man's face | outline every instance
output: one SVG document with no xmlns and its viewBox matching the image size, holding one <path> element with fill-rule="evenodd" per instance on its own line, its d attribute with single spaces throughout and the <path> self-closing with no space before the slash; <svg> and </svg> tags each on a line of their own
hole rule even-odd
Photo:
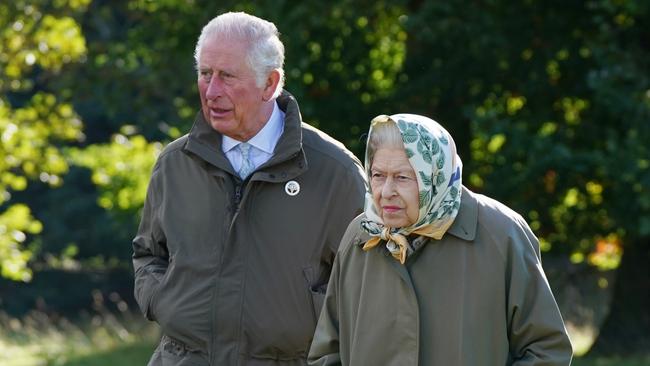
<svg viewBox="0 0 650 366">
<path fill-rule="evenodd" d="M 206 40 L 202 47 L 199 57 L 198 67 L 199 71 L 198 85 L 204 117 L 214 129 L 222 134 L 241 141 L 246 141 L 256 134 L 264 125 L 267 118 L 264 113 L 264 108 L 270 96 L 266 91 L 267 87 L 257 87 L 255 75 L 246 61 L 247 43 L 225 37 L 215 36 Z"/>
</svg>

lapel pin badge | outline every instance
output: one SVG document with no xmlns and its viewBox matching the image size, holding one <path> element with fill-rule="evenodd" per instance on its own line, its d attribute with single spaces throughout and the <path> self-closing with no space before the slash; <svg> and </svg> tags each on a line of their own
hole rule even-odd
<svg viewBox="0 0 650 366">
<path fill-rule="evenodd" d="M 285 184 L 285 192 L 290 196 L 296 196 L 300 191 L 300 186 L 298 182 L 293 180 L 289 181 Z"/>
</svg>

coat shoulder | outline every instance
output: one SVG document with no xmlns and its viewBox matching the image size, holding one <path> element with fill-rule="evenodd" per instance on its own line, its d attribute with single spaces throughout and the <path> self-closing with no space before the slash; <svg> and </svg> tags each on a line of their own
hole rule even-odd
<svg viewBox="0 0 650 366">
<path fill-rule="evenodd" d="M 179 152 L 183 150 L 184 147 L 187 143 L 189 137 L 188 133 L 174 140 L 165 146 L 159 156 L 157 161 L 162 161 L 169 157 L 169 156 L 174 155 Z"/>
<path fill-rule="evenodd" d="M 339 141 L 330 136 L 326 133 L 304 122 L 301 123 L 303 137 L 302 135 L 303 148 L 313 153 L 316 153 L 324 157 L 331 161 L 348 169 L 353 168 L 361 168 L 361 164 L 358 158 Z"/>
<path fill-rule="evenodd" d="M 539 241 L 524 218 L 518 213 L 504 204 L 496 200 L 486 196 L 473 193 L 477 201 L 478 209 L 478 231 L 485 242 L 492 242 L 504 258 L 508 257 L 508 252 L 514 251 L 520 253 L 527 252 L 530 248 L 540 259 Z"/>
<path fill-rule="evenodd" d="M 513 225 L 521 227 L 522 226 L 528 227 L 528 226 L 524 218 L 518 213 L 506 205 L 494 199 L 484 195 L 468 191 L 477 202 L 478 210 L 478 221 L 480 226 L 492 228 L 495 231 L 501 231 L 505 230 Z"/>
</svg>

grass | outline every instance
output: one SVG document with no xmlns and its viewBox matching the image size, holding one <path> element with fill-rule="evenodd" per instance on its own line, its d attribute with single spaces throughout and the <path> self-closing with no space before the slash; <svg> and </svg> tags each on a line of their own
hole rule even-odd
<svg viewBox="0 0 650 366">
<path fill-rule="evenodd" d="M 21 320 L 0 316 L 0 329 L 9 331 L 0 333 L 0 365 L 7 366 L 69 366 L 86 365 L 90 366 L 111 365 L 145 365 L 154 348 L 158 335 L 158 330 L 156 326 L 132 314 L 115 315 L 111 314 L 95 315 L 89 318 L 82 317 L 76 324 L 65 319 L 52 320 L 41 314 L 33 313 Z"/>
<path fill-rule="evenodd" d="M 616 357 L 603 358 L 583 357 L 574 359 L 571 366 L 650 366 L 650 354 L 645 356 Z"/>
<path fill-rule="evenodd" d="M 146 321 L 138 311 L 131 311 L 126 304 L 116 294 L 112 294 L 110 299 L 113 304 L 105 303 L 103 297 L 98 294 L 92 310 L 84 312 L 75 317 L 74 321 L 56 315 L 33 311 L 21 319 L 12 318 L 0 311 L 0 366 L 82 366 L 125 365 L 145 365 L 154 348 L 159 335 L 158 327 L 153 323 Z"/>
<path fill-rule="evenodd" d="M 154 345 L 147 343 L 138 343 L 117 348 L 113 350 L 95 353 L 87 356 L 71 360 L 61 366 L 103 366 L 126 365 L 146 365 L 147 362 L 153 350 Z M 581 357 L 574 359 L 572 366 L 650 366 L 650 355 L 643 357 L 643 356 L 623 358 L 618 357 L 606 358 L 599 358 Z"/>
<path fill-rule="evenodd" d="M 133 312 L 122 305 L 117 313 L 105 309 L 100 304 L 93 313 L 82 314 L 73 322 L 67 319 L 49 316 L 43 313 L 33 312 L 22 319 L 11 318 L 0 312 L 0 365 L 7 366 L 103 366 L 126 365 L 145 365 L 152 353 L 159 335 L 158 327 L 144 319 L 138 312 Z M 598 358 L 586 356 L 574 358 L 573 366 L 650 366 L 650 353 L 640 356 Z M 593 339 L 584 339 L 585 352 Z M 574 331 L 573 341 L 579 338 Z M 586 333 L 581 335 L 588 338 Z"/>
<path fill-rule="evenodd" d="M 74 358 L 60 366 L 104 366 L 127 365 L 146 365 L 152 353 L 155 346 L 148 342 L 138 342 L 126 345 L 80 357 Z"/>
</svg>

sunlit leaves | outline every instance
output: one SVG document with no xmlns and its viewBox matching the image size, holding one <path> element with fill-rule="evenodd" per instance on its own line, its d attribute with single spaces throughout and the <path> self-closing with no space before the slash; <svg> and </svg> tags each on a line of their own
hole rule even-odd
<svg viewBox="0 0 650 366">
<path fill-rule="evenodd" d="M 613 233 L 597 239 L 595 247 L 589 254 L 587 258 L 590 264 L 602 270 L 608 270 L 615 269 L 619 266 L 623 251 L 621 238 L 616 234 Z"/>
<path fill-rule="evenodd" d="M 32 54 L 38 64 L 47 69 L 55 71 L 59 71 L 64 64 L 78 60 L 81 56 L 85 55 L 86 50 L 85 41 L 80 28 L 76 21 L 69 17 L 64 17 L 58 18 L 46 14 L 40 22 L 40 26 L 33 35 L 34 42 L 38 50 L 38 54 Z"/>
<path fill-rule="evenodd" d="M 301 35 L 305 42 L 304 55 L 297 55 L 297 59 L 289 61 L 289 64 L 298 64 L 301 68 L 290 68 L 287 74 L 290 79 L 296 79 L 315 90 L 319 89 L 330 93 L 333 87 L 332 82 L 338 82 L 350 92 L 356 93 L 357 102 L 367 104 L 380 97 L 384 96 L 394 88 L 401 72 L 406 55 L 406 46 L 407 34 L 400 19 L 405 15 L 405 8 L 382 1 L 373 3 L 363 15 L 346 5 L 334 3 L 324 8 L 327 12 L 326 17 L 313 21 L 314 25 Z M 314 74 L 314 70 L 322 70 L 326 73 Z M 332 35 L 324 37 L 324 34 Z"/>
<path fill-rule="evenodd" d="M 492 136 L 487 144 L 487 150 L 491 153 L 493 154 L 498 152 L 506 141 L 506 138 L 504 134 L 497 134 L 493 136 Z"/>
<path fill-rule="evenodd" d="M 42 223 L 33 217 L 29 207 L 21 203 L 12 202 L 12 192 L 24 191 L 31 180 L 38 180 L 56 188 L 63 183 L 62 177 L 68 170 L 68 164 L 58 148 L 63 144 L 83 142 L 82 124 L 71 104 L 42 87 L 33 91 L 36 83 L 56 75 L 68 64 L 82 60 L 86 52 L 85 41 L 78 22 L 70 16 L 44 13 L 44 9 L 51 11 L 50 6 L 65 12 L 86 7 L 90 0 L 53 1 L 37 1 L 27 2 L 18 0 L 0 3 L 0 260 L 1 276 L 16 280 L 28 281 L 32 276 L 27 264 L 33 253 L 25 247 L 30 235 L 42 232 Z M 23 93 L 16 98 L 12 93 Z M 24 101 L 12 104 L 14 100 Z"/>
<path fill-rule="evenodd" d="M 556 103 L 556 108 L 563 110 L 564 119 L 568 125 L 576 125 L 580 123 L 581 119 L 581 113 L 589 106 L 589 102 L 580 98 L 576 98 L 566 97 Z"/>
<path fill-rule="evenodd" d="M 508 96 L 506 100 L 507 111 L 509 115 L 513 115 L 517 113 L 517 111 L 518 111 L 524 107 L 526 100 L 526 98 L 521 96 Z"/>
<path fill-rule="evenodd" d="M 68 166 L 56 147 L 50 144 L 59 141 L 82 141 L 81 122 L 74 112 L 69 104 L 57 102 L 57 98 L 50 94 L 37 93 L 26 106 L 12 110 L 0 107 L 0 131 L 3 131 L 0 138 L 0 153 L 3 158 L 0 162 L 0 173 L 4 176 L 18 177 L 23 176 L 32 179 L 45 177 L 42 173 L 47 175 L 45 181 L 54 186 L 61 184 L 60 176 L 67 171 Z M 8 178 L 7 183 L 12 184 Z M 13 185 L 14 189 L 20 188 Z"/>
<path fill-rule="evenodd" d="M 429 2 L 379 1 L 358 3 L 347 0 L 298 4 L 282 1 L 267 4 L 249 1 L 200 2 L 191 0 L 96 2 L 89 8 L 90 0 L 20 0 L 0 2 L 0 202 L 2 215 L 37 180 L 69 192 L 64 197 L 75 197 L 78 187 L 70 183 L 70 164 L 89 168 L 71 170 L 92 187 L 83 193 L 92 206 L 99 190 L 98 204 L 110 213 L 120 212 L 132 219 L 142 203 L 146 181 L 160 145 L 151 141 L 177 137 L 186 132 L 198 107 L 191 51 L 202 24 L 223 10 L 245 10 L 276 22 L 287 48 L 287 89 L 299 99 L 304 120 L 318 125 L 358 153 L 364 149 L 362 136 L 375 114 L 405 112 L 425 114 L 443 123 L 453 134 L 466 167 L 464 183 L 506 202 L 521 212 L 536 212 L 529 219 L 545 250 L 573 253 L 587 261 L 598 238 L 625 227 L 619 236 L 650 233 L 650 177 L 648 157 L 650 93 L 647 50 L 639 46 L 647 33 L 640 26 L 647 16 L 640 2 L 603 0 L 557 4 L 487 2 L 468 7 L 465 1 Z M 137 121 L 137 126 L 114 135 L 125 121 Z M 77 237 L 80 256 L 89 244 L 84 242 Z M 78 146 L 68 154 L 60 153 L 61 146 Z M 89 210 L 80 203 L 70 216 Z M 14 248 L 26 248 L 14 236 L 0 236 L 14 239 Z M 87 126 L 87 141 L 82 131 L 82 115 Z M 36 205 L 31 214 L 40 218 Z"/>
<path fill-rule="evenodd" d="M 401 71 L 406 55 L 406 47 L 407 35 L 399 18 L 405 17 L 402 9 L 394 8 L 384 12 L 380 12 L 376 22 L 374 32 L 366 34 L 366 38 L 373 46 L 369 53 L 370 66 L 372 70 L 371 77 L 371 84 L 377 92 L 385 92 L 390 90 L 394 87 L 397 77 Z M 366 18 L 361 24 L 367 24 Z"/>
<path fill-rule="evenodd" d="M 20 204 L 15 204 L 8 207 L 6 211 L 0 213 L 0 275 L 13 280 L 24 281 L 30 281 L 32 273 L 27 264 L 32 255 L 31 251 L 22 248 L 29 234 L 37 234 L 41 232 L 42 228 L 41 223 L 33 218 L 29 209 L 26 205 Z"/>
<path fill-rule="evenodd" d="M 136 211 L 143 205 L 150 173 L 155 160 L 161 149 L 161 143 L 149 143 L 141 135 L 127 136 L 117 133 L 110 143 L 92 145 L 84 149 L 72 149 L 68 152 L 72 160 L 77 164 L 92 170 L 92 180 L 100 189 L 101 193 L 98 204 L 107 210 Z"/>
<path fill-rule="evenodd" d="M 7 89 L 15 91 L 22 90 L 27 90 L 33 86 L 33 81 L 28 77 L 36 65 L 52 73 L 58 73 L 64 65 L 81 60 L 86 52 L 85 40 L 80 27 L 76 20 L 68 16 L 58 16 L 50 14 L 44 14 L 40 8 L 42 2 L 44 7 L 46 2 L 35 1 L 27 5 L 20 1 L 0 4 L 0 26 L 0 72 L 5 76 L 0 79 L 0 90 Z M 82 7 L 89 1 L 73 1 L 67 2 L 59 1 L 61 7 L 69 5 L 75 7 Z"/>
</svg>

